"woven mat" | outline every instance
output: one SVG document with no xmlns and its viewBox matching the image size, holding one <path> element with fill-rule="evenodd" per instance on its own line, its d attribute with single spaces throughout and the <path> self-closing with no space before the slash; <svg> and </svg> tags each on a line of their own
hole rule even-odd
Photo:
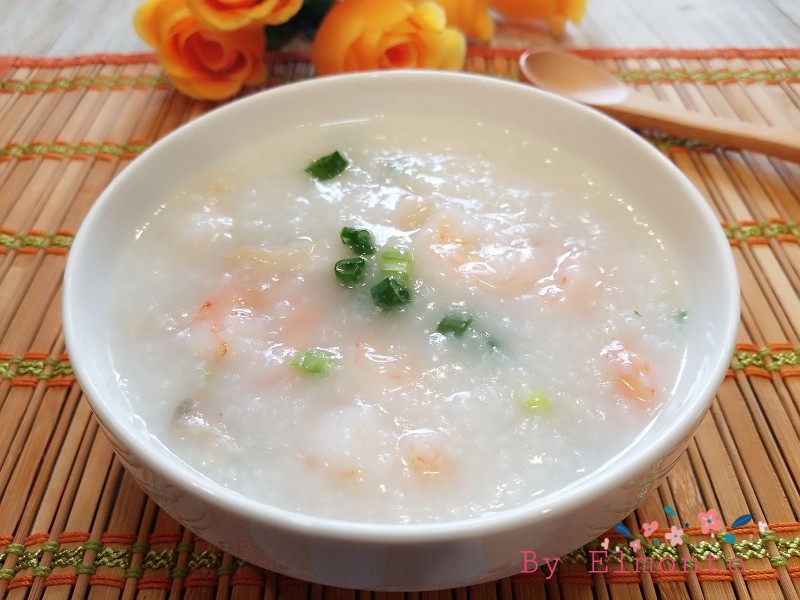
<svg viewBox="0 0 800 600">
<path fill-rule="evenodd" d="M 98 427 L 74 379 L 60 329 L 60 286 L 67 253 L 79 222 L 104 186 L 143 149 L 177 126 L 206 112 L 214 105 L 189 100 L 173 91 L 150 55 L 115 55 L 46 59 L 0 56 L 0 598 L 161 598 L 166 597 L 300 599 L 389 595 L 327 588 L 268 572 L 230 556 L 183 529 L 144 495 L 123 470 Z M 706 419 L 666 481 L 621 526 L 563 558 L 554 575 L 540 569 L 481 586 L 408 596 L 525 600 L 539 598 L 799 598 L 800 581 L 800 283 L 800 165 L 762 156 L 641 132 L 671 158 L 708 199 L 729 238 L 741 278 L 743 309 L 738 345 L 727 376 Z M 735 118 L 800 129 L 800 49 L 720 51 L 586 50 L 580 52 L 645 91 L 667 101 Z M 474 48 L 466 69 L 515 80 L 517 51 Z M 309 77 L 312 69 L 303 54 L 271 55 L 268 87 Z M 675 545 L 675 527 L 687 536 Z M 601 564 L 594 561 L 601 551 L 609 558 Z"/>
</svg>

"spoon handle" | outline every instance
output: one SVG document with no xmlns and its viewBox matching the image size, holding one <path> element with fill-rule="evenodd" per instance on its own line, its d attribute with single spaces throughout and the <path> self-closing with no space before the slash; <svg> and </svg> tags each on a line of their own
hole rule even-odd
<svg viewBox="0 0 800 600">
<path fill-rule="evenodd" d="M 614 104 L 604 105 L 594 105 L 595 108 L 632 127 L 660 131 L 681 137 L 706 141 L 728 147 L 754 151 L 795 162 L 800 162 L 800 132 L 702 114 L 682 108 L 677 108 L 667 103 L 652 99 L 640 93 L 631 91 L 625 100 Z"/>
</svg>

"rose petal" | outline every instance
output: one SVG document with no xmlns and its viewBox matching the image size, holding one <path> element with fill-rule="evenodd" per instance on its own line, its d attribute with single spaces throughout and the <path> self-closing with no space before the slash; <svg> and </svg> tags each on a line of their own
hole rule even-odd
<svg viewBox="0 0 800 600">
<path fill-rule="evenodd" d="M 225 31 L 230 31 L 250 27 L 260 27 L 284 23 L 296 14 L 302 6 L 302 0 L 186 0 L 188 8 L 192 13 L 204 26 Z"/>
</svg>

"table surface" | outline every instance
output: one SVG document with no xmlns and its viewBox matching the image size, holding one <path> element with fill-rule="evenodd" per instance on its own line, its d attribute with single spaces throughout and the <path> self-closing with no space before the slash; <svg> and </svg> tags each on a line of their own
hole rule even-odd
<svg viewBox="0 0 800 600">
<path fill-rule="evenodd" d="M 149 500 L 124 471 L 92 417 L 72 373 L 60 329 L 60 282 L 73 235 L 98 193 L 138 154 L 172 129 L 208 111 L 214 105 L 184 98 L 171 87 L 153 57 L 132 54 L 150 51 L 132 30 L 131 17 L 140 0 L 0 0 L 0 600 L 113 598 L 142 600 L 234 598 L 238 600 L 382 600 L 405 597 L 409 600 L 674 599 L 800 600 L 800 311 L 800 163 L 640 130 L 694 183 L 708 201 L 730 241 L 742 285 L 742 325 L 728 373 L 705 420 L 668 477 L 624 522 L 643 544 L 634 552 L 613 529 L 566 557 L 557 577 L 548 582 L 539 574 L 522 574 L 480 586 L 426 595 L 387 596 L 333 589 L 294 580 L 248 565 L 191 534 Z M 502 24 L 489 49 L 472 48 L 465 70 L 515 79 L 518 51 L 530 45 L 557 45 L 577 49 L 644 93 L 688 109 L 800 132 L 800 0 L 591 0 L 584 21 L 557 41 L 533 26 Z M 629 569 L 635 556 L 693 558 L 704 564 L 741 556 L 745 569 L 637 573 Z M 266 87 L 306 78 L 313 74 L 305 53 L 285 53 L 271 61 Z M 602 576 L 586 570 L 586 548 L 598 548 L 610 538 L 628 557 Z M 701 512 L 716 509 L 736 541 L 723 543 L 698 526 Z M 684 527 L 686 543 L 674 548 L 663 542 L 674 527 Z M 661 525 L 646 539 L 637 533 L 656 521 Z M 752 517 L 743 527 L 733 527 L 743 516 Z"/>
<path fill-rule="evenodd" d="M 578 27 L 570 27 L 561 44 L 578 47 L 662 47 L 673 48 L 734 47 L 800 47 L 800 0 L 590 0 L 585 19 Z M 130 24 L 132 14 L 140 0 L 1 0 L 0 5 L 0 54 L 54 55 L 59 56 L 103 52 L 139 52 L 147 49 L 134 33 Z M 508 46 L 511 42 L 522 43 L 537 36 L 536 31 L 525 32 L 516 29 L 499 35 L 494 44 Z"/>
</svg>

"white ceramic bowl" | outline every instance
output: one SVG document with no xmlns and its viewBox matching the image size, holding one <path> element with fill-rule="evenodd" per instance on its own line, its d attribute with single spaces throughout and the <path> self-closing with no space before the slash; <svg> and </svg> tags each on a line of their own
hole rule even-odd
<svg viewBox="0 0 800 600">
<path fill-rule="evenodd" d="M 63 322 L 70 359 L 80 385 L 124 465 L 159 504 L 184 525 L 213 544 L 249 562 L 302 579 L 342 587 L 390 590 L 420 590 L 460 586 L 509 576 L 523 569 L 523 551 L 534 551 L 539 558 L 560 556 L 594 539 L 634 509 L 675 463 L 706 411 L 729 365 L 739 318 L 739 288 L 730 250 L 717 219 L 691 183 L 658 151 L 625 128 L 598 113 L 527 86 L 484 76 L 422 71 L 396 71 L 328 77 L 280 87 L 232 103 L 183 126 L 147 150 L 120 174 L 99 198 L 84 221 L 71 248 L 65 276 Z M 291 513 L 244 498 L 197 475 L 151 439 L 117 386 L 107 348 L 110 284 L 127 241 L 172 186 L 211 164 L 224 152 L 255 136 L 265 137 L 302 123 L 324 123 L 415 111 L 454 116 L 525 130 L 601 168 L 642 202 L 679 254 L 677 259 L 686 272 L 690 311 L 688 355 L 674 394 L 638 442 L 605 468 L 571 489 L 534 500 L 528 505 L 476 519 L 425 525 L 384 525 L 334 521 Z"/>
</svg>

